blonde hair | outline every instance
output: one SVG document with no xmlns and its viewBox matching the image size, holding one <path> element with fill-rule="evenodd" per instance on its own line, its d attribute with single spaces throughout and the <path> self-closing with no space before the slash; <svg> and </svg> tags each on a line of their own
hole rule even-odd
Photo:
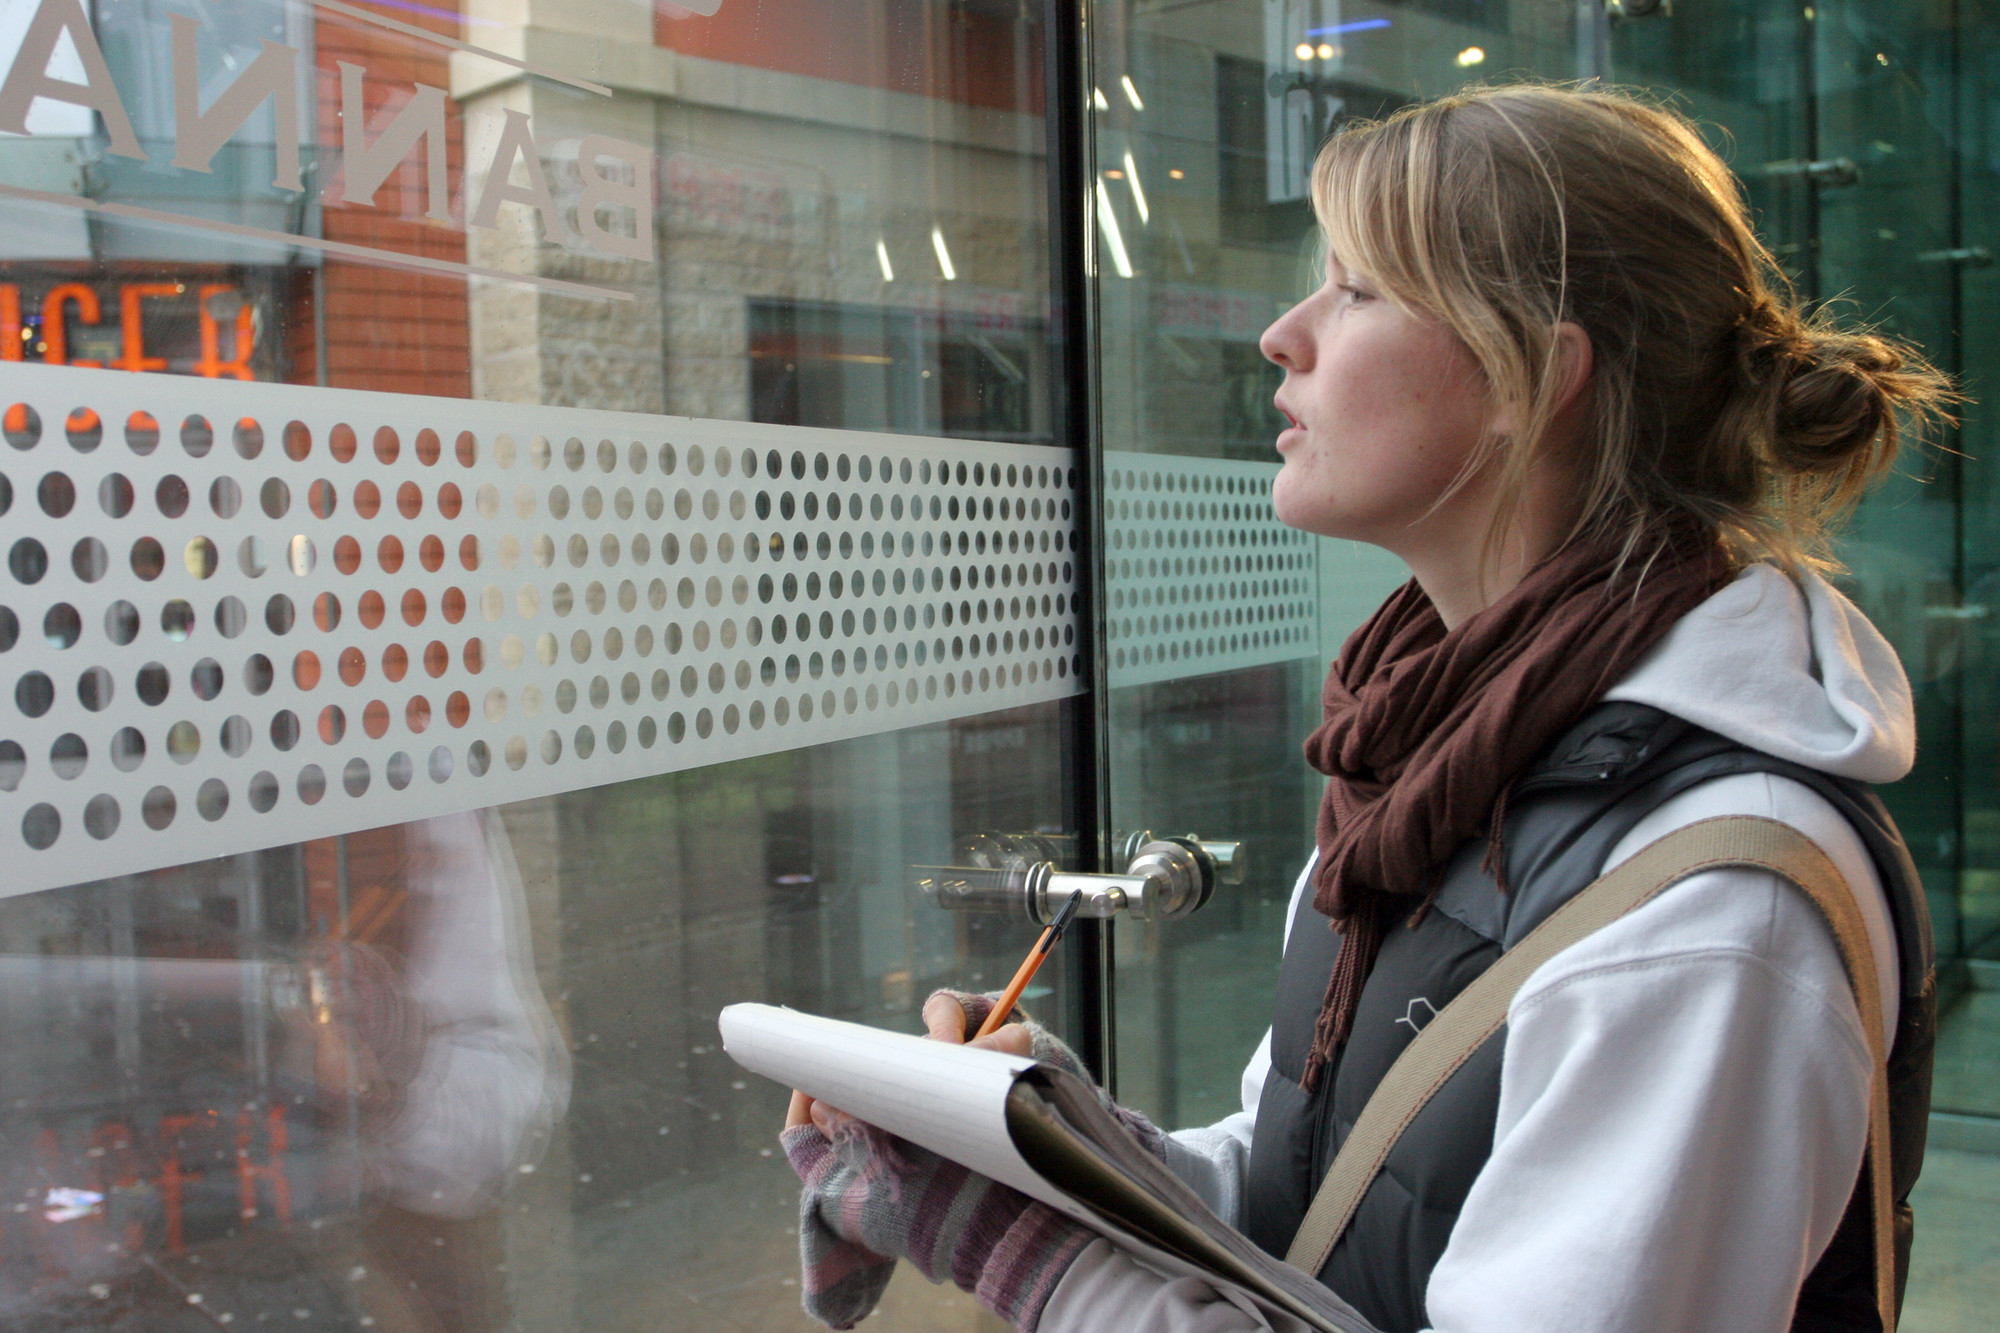
<svg viewBox="0 0 2000 1333">
<path fill-rule="evenodd" d="M 1671 520 L 1691 518 L 1720 539 L 1735 560 L 1771 559 L 1790 569 L 1831 566 L 1829 532 L 1891 465 L 1906 428 L 1921 434 L 1957 395 L 1916 349 L 1863 327 L 1842 327 L 1823 309 L 1806 312 L 1752 228 L 1735 178 L 1685 117 L 1627 94 L 1598 88 L 1516 85 L 1474 89 L 1345 129 L 1322 147 L 1313 170 L 1312 203 L 1335 257 L 1372 278 L 1393 302 L 1446 321 L 1478 362 L 1497 401 L 1511 406 L 1519 430 L 1481 443 L 1459 481 L 1492 462 L 1500 465 L 1496 539 L 1537 458 L 1548 453 L 1563 380 L 1557 325 L 1572 321 L 1588 334 L 1593 355 L 1581 452 L 1573 461 L 1582 491 L 1572 538 L 1612 538 L 1633 555 Z"/>
</svg>

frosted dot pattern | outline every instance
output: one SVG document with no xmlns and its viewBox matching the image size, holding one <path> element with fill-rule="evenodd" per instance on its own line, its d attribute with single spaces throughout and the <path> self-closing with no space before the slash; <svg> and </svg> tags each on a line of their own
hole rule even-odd
<svg viewBox="0 0 2000 1333">
<path fill-rule="evenodd" d="M 1115 688 L 1320 656 L 1321 539 L 1281 524 L 1273 509 L 1271 493 L 1277 465 L 1109 451 L 1105 460 L 1105 616 L 1109 682 Z"/>
<path fill-rule="evenodd" d="M 8 568 L 0 576 L 0 847 L 14 852 L 3 892 L 23 892 L 1068 697 L 1079 692 L 1075 461 L 1069 450 L 16 364 L 0 375 L 0 407 L 17 426 L 0 458 Z"/>
</svg>

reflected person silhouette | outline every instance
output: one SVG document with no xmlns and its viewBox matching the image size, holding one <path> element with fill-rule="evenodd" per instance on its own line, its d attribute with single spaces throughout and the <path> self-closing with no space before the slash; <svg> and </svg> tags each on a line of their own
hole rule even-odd
<svg viewBox="0 0 2000 1333">
<path fill-rule="evenodd" d="M 301 968 L 300 1000 L 288 1020 L 291 1073 L 309 1079 L 321 1100 L 351 1098 L 358 1113 L 364 1193 L 418 1213 L 463 1218 L 490 1207 L 520 1168 L 539 1159 L 567 1106 L 570 1082 L 569 1056 L 534 979 L 520 872 L 498 811 L 443 816 L 402 826 L 403 905 L 381 907 L 359 924 L 384 919 L 382 936 L 320 942 Z"/>
<path fill-rule="evenodd" d="M 213 1327 L 212 1315 L 254 1324 L 261 1314 L 302 1329 L 355 1327 L 447 1333 L 505 1325 L 510 1301 L 497 1203 L 547 1151 L 570 1097 L 570 1057 L 536 981 L 522 879 L 501 814 L 487 810 L 0 901 L 0 1036 L 12 1054 L 0 1103 L 0 1193 L 25 1204 L 0 1220 L 0 1326 L 24 1330 Z"/>
</svg>

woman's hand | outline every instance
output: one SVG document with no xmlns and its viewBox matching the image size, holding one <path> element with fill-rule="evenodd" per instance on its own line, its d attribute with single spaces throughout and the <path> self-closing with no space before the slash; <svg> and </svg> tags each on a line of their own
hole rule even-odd
<svg viewBox="0 0 2000 1333">
<path fill-rule="evenodd" d="M 1032 1035 L 1027 1025 L 1020 1022 L 1007 1022 L 989 1036 L 972 1040 L 971 1035 L 991 1011 L 992 1001 L 984 996 L 961 997 L 952 992 L 938 991 L 927 1000 L 922 1011 L 929 1039 L 955 1044 L 969 1044 L 1011 1055 L 1025 1057 L 1031 1054 Z M 967 1001 L 978 1008 L 976 1016 L 968 1013 Z"/>
<path fill-rule="evenodd" d="M 1021 1193 L 794 1091 L 780 1143 L 802 1184 L 800 1222 L 802 1302 L 809 1315 L 835 1328 L 850 1328 L 875 1308 L 899 1258 L 909 1260 L 933 1282 L 952 1281 L 1015 1327 L 1032 1331 L 1056 1280 L 1095 1235 Z M 929 1039 L 962 1045 L 991 1012 L 995 996 L 940 991 L 927 999 L 922 1012 Z M 1023 1020 L 971 1043 L 1017 1056 L 1056 1057 L 1081 1072 L 1081 1064 L 1051 1034 Z"/>
</svg>

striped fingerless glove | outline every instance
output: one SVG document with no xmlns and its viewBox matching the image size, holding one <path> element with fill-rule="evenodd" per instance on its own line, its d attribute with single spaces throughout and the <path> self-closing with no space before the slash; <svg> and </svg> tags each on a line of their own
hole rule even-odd
<svg viewBox="0 0 2000 1333">
<path fill-rule="evenodd" d="M 1096 1233 L 1028 1196 L 879 1129 L 848 1119 L 830 1141 L 811 1123 L 785 1131 L 780 1141 L 802 1184 L 800 1226 L 803 1305 L 808 1314 L 835 1329 L 851 1328 L 875 1308 L 900 1257 L 909 1261 L 934 1282 L 951 1281 L 1016 1328 L 1032 1333 L 1055 1286 Z M 1008 1020 L 1027 1024 L 1032 1057 L 1088 1080 L 1089 1074 L 1074 1052 L 1050 1031 L 1017 1012 Z M 1142 1115 L 1114 1103 L 1099 1089 L 1104 1107 L 1155 1154 L 1165 1158 L 1165 1135 Z M 988 1015 L 998 995 L 940 991 L 961 1005 L 968 1040 Z"/>
<path fill-rule="evenodd" d="M 850 1119 L 831 1142 L 810 1124 L 788 1129 L 781 1138 L 787 1157 L 802 1181 L 800 1232 L 804 1308 L 809 1315 L 835 1329 L 851 1328 L 875 1308 L 899 1259 L 906 1259 L 934 1282 L 951 1281 L 1018 1329 L 1033 1331 L 1057 1282 L 1096 1234 L 1027 1196 L 885 1132 Z"/>
</svg>

